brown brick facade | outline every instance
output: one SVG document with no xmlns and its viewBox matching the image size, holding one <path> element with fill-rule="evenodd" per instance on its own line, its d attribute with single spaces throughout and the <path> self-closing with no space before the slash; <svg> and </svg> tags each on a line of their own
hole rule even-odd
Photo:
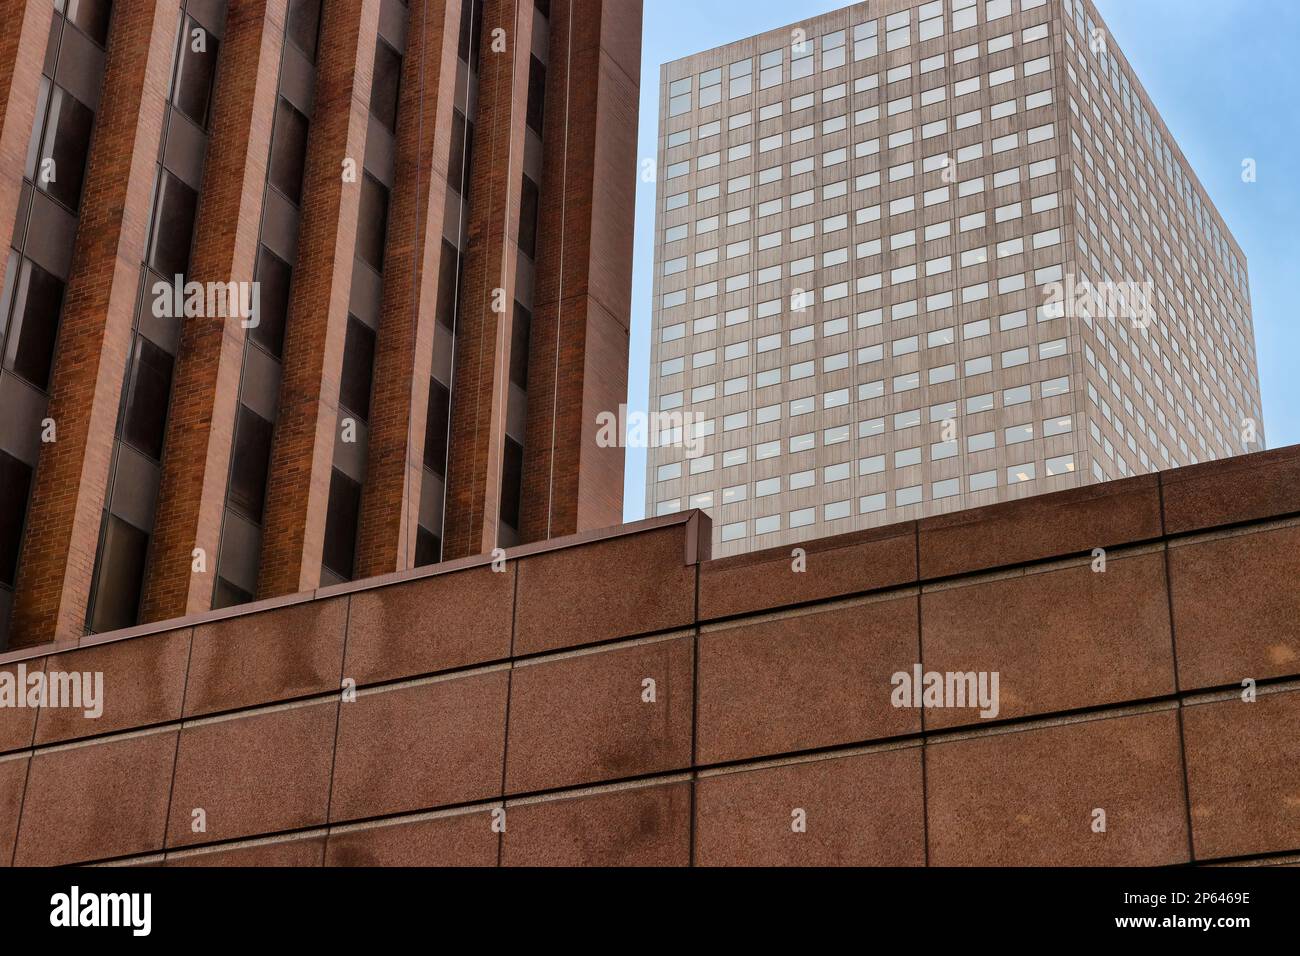
<svg viewBox="0 0 1300 956">
<path fill-rule="evenodd" d="M 480 558 L 87 640 L 73 650 L 50 645 L 0 657 L 2 669 L 104 672 L 105 713 L 95 722 L 71 710 L 0 710 L 0 859 L 28 865 L 120 860 L 188 865 L 1155 865 L 1288 862 L 1300 858 L 1300 758 L 1293 730 L 1300 716 L 1300 600 L 1289 585 L 1300 571 L 1300 448 L 1291 448 L 810 542 L 801 572 L 786 549 L 708 561 L 709 522 L 698 511 L 512 551 L 502 572 Z M 923 669 L 999 671 L 1001 713 L 985 721 L 972 709 L 892 707 L 891 674 Z M 205 810 L 206 830 L 193 829 L 194 809 Z"/>
<path fill-rule="evenodd" d="M 631 258 L 635 200 L 636 127 L 620 119 L 636 115 L 639 95 L 641 2 L 603 4 L 593 0 L 552 4 L 540 232 L 546 239 L 539 253 L 529 368 L 529 414 L 526 440 L 522 539 L 536 541 L 618 523 L 622 516 L 623 449 L 596 446 L 597 418 L 601 412 L 616 412 L 627 399 L 626 374 L 630 320 Z"/>
<path fill-rule="evenodd" d="M 88 163 L 78 231 L 51 379 L 49 413 L 57 430 L 57 440 L 42 445 L 20 556 L 11 631 L 11 647 L 56 641 L 72 644 L 83 634 L 134 310 L 138 296 L 156 160 L 178 23 L 178 6 L 161 0 L 144 0 L 118 8 L 112 20 L 102 97 Z"/>
<path fill-rule="evenodd" d="M 515 286 L 530 48 L 521 40 L 532 35 L 533 4 L 524 0 L 486 0 L 483 7 L 483 38 L 479 70 L 477 130 L 470 170 L 474 199 L 469 211 L 467 248 L 459 298 L 443 556 L 450 559 L 489 552 L 497 545 L 502 462 Z M 495 52 L 494 41 L 505 48 Z"/>
<path fill-rule="evenodd" d="M 19 201 L 27 149 L 35 113 L 42 59 L 53 9 L 53 0 L 3 0 L 0 4 L 0 16 L 7 27 L 0 36 L 0 235 L 11 236 Z"/>
<path fill-rule="evenodd" d="M 338 398 L 352 275 L 380 0 L 342 0 L 327 6 L 322 21 L 317 68 L 317 109 L 308 140 L 298 254 L 284 346 L 284 371 L 270 467 L 263 528 L 259 597 L 269 597 L 311 590 L 319 584 L 334 443 L 338 438 Z M 344 182 L 344 163 L 354 162 L 352 181 Z"/>
<path fill-rule="evenodd" d="M 413 9 L 403 67 L 396 150 L 396 184 L 389 213 L 389 232 L 380 326 L 376 350 L 367 471 L 358 536 L 357 577 L 362 578 L 414 567 L 414 544 L 419 514 L 428 396 L 434 345 L 435 309 L 447 190 L 447 165 L 451 146 L 452 106 L 456 88 L 456 45 L 461 13 L 461 0 L 433 0 Z"/>
<path fill-rule="evenodd" d="M 182 4 L 114 4 L 80 207 L 65 230 L 73 252 L 48 392 L 58 440 L 41 446 L 21 543 L 5 545 L 4 563 L 18 567 L 13 592 L 0 594 L 0 648 L 77 639 L 85 632 L 97 568 L 132 587 L 114 612 L 146 623 L 255 597 L 307 593 L 320 585 L 334 470 L 360 485 L 354 577 L 413 568 L 418 530 L 450 555 L 477 555 L 496 546 L 506 422 L 516 442 L 535 432 L 560 449 L 580 440 L 581 423 L 624 391 L 634 165 L 619 154 L 635 139 L 640 3 L 555 2 L 549 44 L 536 6 L 526 0 L 327 0 L 319 7 L 282 0 L 225 0 L 187 13 L 210 20 L 218 45 L 203 91 L 173 89 Z M 148 315 L 142 285 L 160 168 L 195 202 L 186 281 L 204 284 L 268 281 L 288 297 L 268 335 L 250 336 L 237 319 L 186 317 L 174 329 Z M 0 233 L 9 234 L 31 185 L 24 177 L 52 21 L 77 42 L 83 27 L 56 13 L 52 0 L 0 1 L 10 26 L 0 44 Z M 561 350 L 552 349 L 525 427 L 509 378 L 523 173 L 539 185 L 541 266 L 518 291 L 541 311 L 539 339 L 561 294 L 574 302 Z M 552 482 L 525 481 L 525 516 L 563 513 L 564 519 L 529 528 L 528 540 L 614 523 L 621 512 L 621 451 L 567 455 Z M 369 413 L 359 451 L 340 446 L 341 385 L 364 362 L 345 348 L 352 313 L 375 335 Z M 426 421 L 432 377 L 452 388 L 446 504 L 424 500 L 444 486 L 425 466 Z M 361 199 L 366 175 L 383 187 L 388 222 L 381 267 L 357 256 Z M 401 58 L 394 138 L 371 110 L 378 39 Z M 527 122 L 531 56 L 553 59 L 545 156 Z M 460 249 L 457 329 L 437 326 L 449 242 Z M 464 198 L 449 183 L 449 165 L 463 143 L 452 143 L 454 106 L 474 131 Z M 144 316 L 136 331 L 164 377 L 144 405 L 134 404 L 143 374 L 132 363 L 133 321 Z M 158 428 L 157 448 L 124 436 L 123 399 Z M 99 539 L 110 497 L 121 542 L 111 557 Z M 582 89 L 581 117 L 562 129 L 567 85 Z M 504 288 L 505 323 L 491 310 L 497 288 Z M 566 200 L 574 212 L 562 223 L 553 216 Z M 567 23 L 572 14 L 582 33 L 569 43 Z M 27 440 L 27 418 L 10 431 Z"/>
<path fill-rule="evenodd" d="M 145 623 L 210 609 L 234 430 L 245 330 L 238 318 L 187 318 L 181 329 L 149 570 L 145 579 L 140 616 Z M 223 46 L 224 61 L 215 93 L 209 157 L 200 202 L 189 280 L 203 283 L 253 282 L 260 213 L 276 99 L 276 85 L 288 0 L 231 0 Z M 203 551 L 202 571 L 195 572 L 195 548 Z"/>
</svg>

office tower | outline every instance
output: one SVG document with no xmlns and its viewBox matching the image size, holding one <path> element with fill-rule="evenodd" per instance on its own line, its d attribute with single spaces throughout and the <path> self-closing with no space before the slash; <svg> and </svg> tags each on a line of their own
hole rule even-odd
<svg viewBox="0 0 1300 956">
<path fill-rule="evenodd" d="M 715 556 L 777 545 L 1258 450 L 1264 438 L 1245 257 L 1088 0 L 888 0 L 855 5 L 667 64 L 662 69 L 650 412 L 663 443 L 648 453 L 647 513 L 704 507 L 714 516 Z"/>
<path fill-rule="evenodd" d="M 641 4 L 592 0 L 28 0 L 4 4 L 8 29 L 0 50 L 0 230 L 12 236 L 0 309 L 0 622 L 0 646 L 28 646 L 274 597 L 619 522 L 622 451 L 598 447 L 583 406 L 617 407 L 625 392 Z"/>
</svg>

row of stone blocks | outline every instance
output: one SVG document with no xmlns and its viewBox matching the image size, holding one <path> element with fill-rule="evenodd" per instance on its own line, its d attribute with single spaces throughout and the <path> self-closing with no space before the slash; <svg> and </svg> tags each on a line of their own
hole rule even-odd
<svg viewBox="0 0 1300 956">
<path fill-rule="evenodd" d="M 74 708 L 0 707 L 0 861 L 34 865 L 82 862 L 502 863 L 1171 864 L 1193 861 L 1288 860 L 1300 843 L 1300 459 L 1300 449 L 1287 449 L 810 542 L 801 547 L 708 561 L 709 520 L 697 512 L 518 549 L 503 562 L 475 559 L 241 608 L 0 657 L 0 688 L 31 673 L 103 673 L 103 714 L 93 720 Z M 998 712 L 894 706 L 894 675 L 923 671 L 999 673 Z"/>
</svg>

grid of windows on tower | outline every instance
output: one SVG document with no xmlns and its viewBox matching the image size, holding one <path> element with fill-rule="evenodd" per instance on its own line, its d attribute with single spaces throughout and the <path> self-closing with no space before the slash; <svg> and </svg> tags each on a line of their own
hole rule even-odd
<svg viewBox="0 0 1300 956">
<path fill-rule="evenodd" d="M 662 80 L 647 506 L 652 515 L 699 507 L 712 513 L 717 554 L 748 550 L 1256 450 L 1241 440 L 1242 420 L 1261 421 L 1245 260 L 1113 44 L 1099 43 L 1096 16 L 1079 0 L 937 0 L 920 4 L 860 5 L 669 64 Z M 1073 308 L 1073 290 L 1121 288 L 1121 308 Z"/>
</svg>

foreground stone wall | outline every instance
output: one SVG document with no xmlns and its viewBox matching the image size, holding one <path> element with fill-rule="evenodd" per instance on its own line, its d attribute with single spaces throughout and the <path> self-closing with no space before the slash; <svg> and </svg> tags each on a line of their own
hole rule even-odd
<svg viewBox="0 0 1300 956">
<path fill-rule="evenodd" d="M 782 550 L 708 561 L 709 519 L 696 512 L 515 550 L 499 568 L 481 558 L 88 639 L 79 647 L 41 647 L 0 656 L 0 672 L 103 672 L 105 707 L 97 720 L 69 708 L 0 707 L 0 861 L 36 865 L 94 862 L 284 865 L 789 864 L 1172 864 L 1215 861 L 1294 862 L 1300 855 L 1300 451 L 1291 448 L 807 543 L 803 556 Z M 999 710 L 893 707 L 891 676 L 922 671 L 999 673 Z"/>
</svg>

